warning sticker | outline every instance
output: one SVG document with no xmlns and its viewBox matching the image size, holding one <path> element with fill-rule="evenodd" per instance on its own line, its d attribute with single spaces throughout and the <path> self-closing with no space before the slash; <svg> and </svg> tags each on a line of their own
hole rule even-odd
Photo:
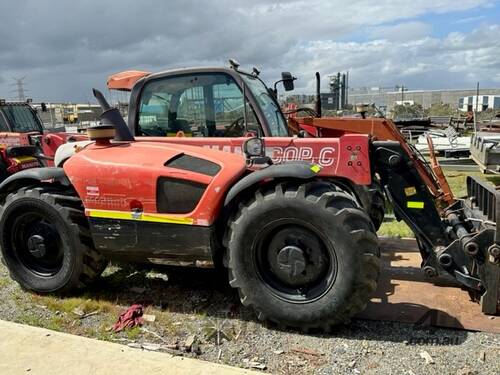
<svg viewBox="0 0 500 375">
<path fill-rule="evenodd" d="M 419 209 L 423 209 L 424 207 L 424 202 L 418 201 L 409 201 L 407 202 L 407 206 L 408 208 Z"/>
<path fill-rule="evenodd" d="M 417 192 L 416 188 L 412 186 L 408 187 L 407 186 L 404 190 L 406 196 L 411 196 L 416 194 Z"/>
<path fill-rule="evenodd" d="M 87 186 L 86 189 L 86 194 L 89 196 L 99 196 L 100 192 L 99 191 L 99 187 L 97 186 Z"/>
</svg>

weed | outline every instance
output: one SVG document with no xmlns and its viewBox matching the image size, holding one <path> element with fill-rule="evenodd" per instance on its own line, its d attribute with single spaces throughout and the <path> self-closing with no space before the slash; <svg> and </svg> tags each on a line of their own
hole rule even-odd
<svg viewBox="0 0 500 375">
<path fill-rule="evenodd" d="M 8 277 L 1 277 L 0 280 L 0 288 L 1 288 L 5 287 L 9 285 L 11 281 Z"/>
<path fill-rule="evenodd" d="M 56 296 L 44 296 L 40 298 L 40 304 L 46 305 L 49 310 L 54 312 L 59 311 L 72 314 L 75 309 L 78 309 L 81 313 L 86 314 L 96 311 L 100 313 L 105 313 L 114 312 L 117 308 L 110 302 L 97 299 L 91 299 L 87 296 L 66 298 L 60 298 Z"/>
<path fill-rule="evenodd" d="M 22 324 L 26 324 L 31 326 L 44 327 L 45 323 L 42 317 L 34 314 L 32 312 L 26 311 L 17 316 L 18 317 L 14 320 L 17 322 Z"/>
<path fill-rule="evenodd" d="M 128 339 L 132 340 L 136 340 L 142 333 L 140 327 L 136 326 L 136 327 L 129 329 L 128 328 L 125 332 L 127 336 Z"/>
</svg>

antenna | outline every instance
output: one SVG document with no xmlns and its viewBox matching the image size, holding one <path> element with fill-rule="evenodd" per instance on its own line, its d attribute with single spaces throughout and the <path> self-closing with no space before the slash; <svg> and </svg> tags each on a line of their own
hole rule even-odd
<svg viewBox="0 0 500 375">
<path fill-rule="evenodd" d="M 12 92 L 16 92 L 17 94 L 17 100 L 21 102 L 25 102 L 26 100 L 26 95 L 25 95 L 28 90 L 25 89 L 25 84 L 24 80 L 26 79 L 26 75 L 22 77 L 11 77 L 14 81 L 14 83 L 10 85 L 15 87 L 16 88 L 10 91 Z"/>
</svg>

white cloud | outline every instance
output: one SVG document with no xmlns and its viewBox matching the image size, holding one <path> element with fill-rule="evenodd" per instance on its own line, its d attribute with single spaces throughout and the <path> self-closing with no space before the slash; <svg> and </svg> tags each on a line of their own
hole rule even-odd
<svg viewBox="0 0 500 375">
<path fill-rule="evenodd" d="M 493 81 L 498 73 L 491 74 L 499 60 L 492 51 L 499 46 L 494 34 L 499 32 L 486 26 L 470 34 L 453 33 L 442 39 L 429 38 L 430 26 L 413 19 L 432 13 L 443 14 L 489 6 L 491 0 L 378 0 L 361 0 L 349 2 L 337 0 L 284 0 L 280 1 L 256 0 L 181 1 L 89 0 L 84 2 L 54 1 L 48 3 L 32 0 L 21 0 L 10 3 L 8 11 L 0 13 L 0 64 L 4 77 L 28 74 L 28 87 L 35 98 L 47 100 L 88 100 L 91 86 L 102 87 L 108 74 L 121 70 L 139 68 L 157 71 L 172 67 L 195 65 L 224 64 L 229 57 L 235 57 L 245 66 L 257 65 L 262 68 L 264 78 L 270 80 L 278 77 L 281 70 L 290 70 L 302 78 L 298 86 L 306 90 L 315 70 L 327 73 L 350 69 L 353 82 L 385 84 L 404 78 L 419 84 L 445 85 L 451 77 L 464 84 L 469 81 L 463 69 L 473 69 L 477 77 Z M 367 42 L 338 42 L 353 35 L 366 35 Z M 8 83 L 0 84 L 0 92 L 8 90 Z M 452 75 L 442 73 L 442 69 L 452 69 Z"/>
<path fill-rule="evenodd" d="M 379 86 L 403 83 L 411 88 L 458 88 L 472 85 L 478 80 L 483 82 L 482 86 L 489 85 L 499 81 L 500 59 L 500 41 L 497 37 L 500 31 L 500 24 L 480 27 L 469 34 L 454 32 L 441 39 L 427 37 L 411 41 L 398 41 L 382 40 L 354 43 L 345 43 L 330 41 L 312 42 L 301 48 L 289 52 L 287 59 L 295 62 L 301 72 L 302 84 L 306 90 L 312 90 L 314 82 L 311 78 L 316 70 L 326 73 L 349 70 L 352 86 Z"/>
<path fill-rule="evenodd" d="M 429 35 L 431 32 L 432 27 L 428 24 L 421 22 L 414 21 L 387 26 L 380 26 L 374 27 L 370 30 L 369 35 L 372 39 L 385 39 L 393 41 L 403 41 L 419 39 Z"/>
<path fill-rule="evenodd" d="M 486 15 L 481 15 L 477 16 L 467 17 L 460 19 L 457 20 L 453 23 L 457 24 L 474 23 L 475 23 L 482 20 L 486 18 Z"/>
</svg>

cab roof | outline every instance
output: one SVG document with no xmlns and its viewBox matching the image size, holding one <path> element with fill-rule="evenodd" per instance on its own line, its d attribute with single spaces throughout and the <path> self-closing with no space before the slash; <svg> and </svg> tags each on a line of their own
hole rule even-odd
<svg viewBox="0 0 500 375">
<path fill-rule="evenodd" d="M 226 72 L 234 70 L 228 67 L 189 67 L 187 68 L 180 68 L 170 69 L 154 73 L 148 72 L 147 71 L 131 70 L 121 72 L 113 74 L 108 77 L 107 84 L 108 89 L 122 91 L 131 91 L 137 81 L 146 77 L 161 77 L 178 73 L 182 73 L 217 72 Z M 239 69 L 238 73 L 242 73 Z"/>
</svg>

